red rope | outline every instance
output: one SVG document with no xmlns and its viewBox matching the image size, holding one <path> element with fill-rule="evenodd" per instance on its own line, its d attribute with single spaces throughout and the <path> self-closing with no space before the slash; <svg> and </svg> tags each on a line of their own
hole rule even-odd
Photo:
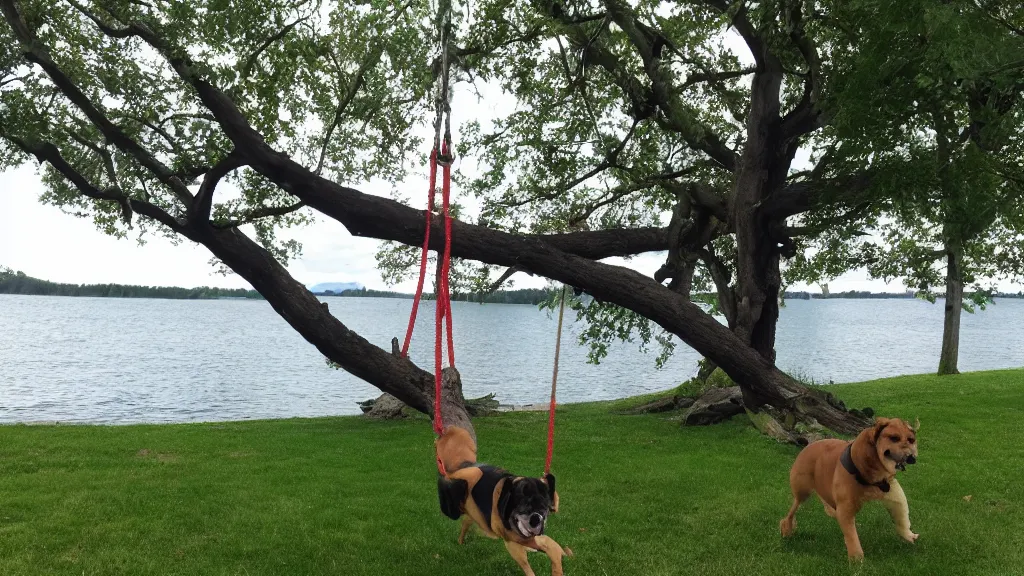
<svg viewBox="0 0 1024 576">
<path fill-rule="evenodd" d="M 451 170 L 450 162 L 442 165 L 442 209 L 445 231 L 444 249 L 441 255 L 440 274 L 437 282 L 435 314 L 435 388 L 433 430 L 439 437 L 444 431 L 441 405 L 442 393 L 442 329 L 447 331 L 447 348 L 449 365 L 454 367 L 454 353 L 451 304 L 449 282 L 450 278 L 451 234 L 452 220 L 450 214 Z M 437 169 L 440 164 L 436 147 L 430 155 L 430 185 L 425 220 L 425 231 L 420 262 L 420 271 L 409 322 L 401 355 L 407 358 L 424 285 L 428 259 L 432 214 L 436 191 Z M 558 366 L 565 301 L 565 287 L 563 286 L 560 305 L 549 409 L 547 446 L 544 472 L 550 473 L 553 454 Z M 436 462 L 439 473 L 446 476 L 446 470 L 442 461 L 437 457 Z M 446 141 L 441 150 L 441 156 L 449 157 L 449 147 Z"/>
<path fill-rule="evenodd" d="M 437 151 L 435 148 L 430 157 L 430 170 L 428 200 L 426 212 L 426 221 L 424 241 L 422 251 L 417 289 L 414 298 L 410 317 L 404 342 L 401 353 L 403 357 L 408 357 L 409 349 L 424 285 L 427 264 L 431 226 L 432 212 L 435 196 L 437 169 Z"/>
<path fill-rule="evenodd" d="M 552 384 L 549 408 L 547 448 L 544 472 L 546 474 L 550 473 L 553 453 L 555 422 L 556 397 L 559 356 L 565 303 L 566 289 L 563 284 L 560 304 L 558 326 L 556 338 L 556 347 L 553 368 Z"/>
<path fill-rule="evenodd" d="M 446 322 L 448 357 L 449 365 L 454 367 L 455 363 L 454 356 L 452 317 L 449 282 L 450 270 L 451 236 L 452 221 L 450 215 L 451 165 L 449 161 L 443 165 L 442 194 L 443 209 L 445 228 L 445 243 L 443 259 L 442 276 L 443 288 L 440 292 L 439 298 L 443 296 L 444 300 L 443 312 Z M 445 141 L 442 152 L 445 157 L 450 157 L 449 144 Z"/>
<path fill-rule="evenodd" d="M 435 314 L 435 389 L 433 430 L 440 436 L 443 431 L 443 424 L 441 407 L 442 389 L 442 328 L 447 327 L 447 344 L 449 365 L 454 367 L 454 351 L 449 281 L 450 269 L 451 239 L 450 195 L 451 189 L 451 163 L 444 163 L 442 170 L 442 209 L 445 227 L 445 243 L 441 261 L 441 272 L 437 282 Z M 435 199 L 439 151 L 435 148 L 430 155 L 430 183 L 425 220 L 425 230 L 418 281 L 406 334 L 402 349 L 402 356 L 407 358 L 409 350 L 424 286 L 428 259 L 432 214 Z M 444 157 L 449 156 L 449 145 L 445 142 L 440 153 Z M 444 475 L 444 465 L 438 460 L 439 471 Z"/>
</svg>

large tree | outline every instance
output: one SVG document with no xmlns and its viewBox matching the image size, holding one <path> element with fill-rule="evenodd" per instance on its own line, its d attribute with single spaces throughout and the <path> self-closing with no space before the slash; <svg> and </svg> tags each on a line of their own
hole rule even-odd
<svg viewBox="0 0 1024 576">
<path fill-rule="evenodd" d="M 454 257 L 553 278 L 657 324 L 714 362 L 739 384 L 751 411 L 767 405 L 848 433 L 866 422 L 830 396 L 802 386 L 774 366 L 782 257 L 794 254 L 794 230 L 786 220 L 814 208 L 846 213 L 862 206 L 873 177 L 891 168 L 883 161 L 855 162 L 820 153 L 813 171 L 793 172 L 794 155 L 838 112 L 824 107 L 831 74 L 841 73 L 857 31 L 847 29 L 845 3 L 692 1 L 669 5 L 606 3 L 476 2 L 452 57 L 468 76 L 496 81 L 527 104 L 492 135 L 481 130 L 472 140 L 489 170 L 473 187 L 488 200 L 479 225 L 455 221 L 451 238 Z M 275 230 L 315 212 L 343 223 L 353 234 L 418 246 L 425 230 L 422 211 L 339 184 L 379 176 L 399 181 L 421 147 L 409 119 L 428 115 L 435 66 L 426 60 L 436 36 L 431 14 L 415 2 L 323 7 L 318 2 L 268 3 L 247 0 L 180 2 L 0 0 L 7 26 L 0 31 L 0 162 L 9 167 L 32 157 L 45 164 L 46 201 L 93 218 L 105 232 L 124 236 L 133 225 L 197 242 L 258 290 L 291 325 L 333 362 L 420 410 L 429 411 L 432 376 L 349 330 L 282 267 L 295 246 L 277 241 Z M 717 289 L 729 324 L 725 327 L 690 300 L 690 287 L 698 266 Z M 670 256 L 656 280 L 599 260 L 665 250 Z M 737 30 L 750 54 L 749 69 L 716 45 L 725 25 Z M 635 203 L 674 209 L 667 226 L 630 208 Z M 537 216 L 520 221 L 506 210 L 518 201 L 534 207 Z M 431 233 L 433 248 L 442 246 L 444 233 L 438 224 Z M 457 401 L 446 418 L 469 421 Z M 227 194 L 222 181 L 234 183 L 239 193 Z M 545 225 L 544 212 L 561 213 Z"/>
<path fill-rule="evenodd" d="M 874 205 L 842 226 L 831 225 L 827 211 L 806 215 L 819 232 L 812 240 L 815 250 L 807 258 L 803 252 L 790 271 L 791 278 L 814 282 L 825 281 L 852 268 L 865 267 L 873 278 L 899 279 L 934 303 L 940 286 L 945 295 L 943 332 L 938 374 L 958 373 L 959 326 L 962 310 L 985 304 L 993 280 L 1020 280 L 1024 239 L 1024 199 L 1021 186 L 1022 134 L 1024 130 L 1024 34 L 1016 23 L 1024 16 L 1021 6 L 990 2 L 899 1 L 899 8 L 886 11 L 890 15 L 863 29 L 852 67 L 839 79 L 842 115 L 831 124 L 841 148 L 833 153 L 853 158 L 892 157 L 904 159 L 913 169 L 875 177 Z M 852 11 L 860 22 L 871 19 L 875 7 L 887 3 L 867 3 Z M 913 104 L 907 109 L 889 105 L 893 99 Z M 873 232 L 867 241 L 857 232 Z"/>
</svg>

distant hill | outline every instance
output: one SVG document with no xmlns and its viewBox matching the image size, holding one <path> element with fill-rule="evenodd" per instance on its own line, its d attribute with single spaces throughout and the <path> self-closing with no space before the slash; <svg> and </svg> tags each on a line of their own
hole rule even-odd
<svg viewBox="0 0 1024 576">
<path fill-rule="evenodd" d="M 317 294 L 321 294 L 327 292 L 332 292 L 335 294 L 339 294 L 351 290 L 361 290 L 365 287 L 357 282 L 326 282 L 314 285 L 309 288 L 310 291 Z"/>
</svg>

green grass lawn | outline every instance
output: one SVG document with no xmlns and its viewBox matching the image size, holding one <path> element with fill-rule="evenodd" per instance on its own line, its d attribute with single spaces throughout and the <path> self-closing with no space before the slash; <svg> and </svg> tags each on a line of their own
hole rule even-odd
<svg viewBox="0 0 1024 576">
<path fill-rule="evenodd" d="M 220 574 L 521 575 L 501 544 L 476 534 L 463 547 L 455 543 L 459 524 L 442 516 L 438 508 L 430 426 L 425 419 L 373 423 L 353 417 L 239 423 L 137 426 L 0 426 L 0 574 Z M 554 470 L 558 477 L 562 509 L 549 523 L 548 533 L 577 554 L 564 562 L 567 575 L 639 575 L 1024 574 L 1024 371 L 1001 371 L 949 377 L 908 377 L 834 387 L 851 406 L 872 406 L 882 415 L 921 419 L 920 462 L 900 476 L 910 502 L 913 529 L 922 535 L 916 546 L 900 541 L 881 505 L 868 505 L 857 519 L 867 560 L 859 568 L 848 565 L 840 529 L 814 499 L 801 509 L 796 537 L 783 542 L 777 527 L 789 504 L 788 469 L 798 450 L 761 437 L 742 418 L 714 427 L 682 429 L 667 416 L 613 416 L 610 403 L 567 406 L 559 412 Z M 479 420 L 480 457 L 522 474 L 538 474 L 543 464 L 546 413 L 513 413 Z M 539 575 L 549 573 L 549 562 L 541 554 L 529 556 Z"/>
</svg>

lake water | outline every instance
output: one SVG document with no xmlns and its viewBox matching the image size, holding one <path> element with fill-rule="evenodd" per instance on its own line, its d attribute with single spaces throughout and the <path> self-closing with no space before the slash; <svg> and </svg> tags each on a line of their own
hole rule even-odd
<svg viewBox="0 0 1024 576">
<path fill-rule="evenodd" d="M 226 300 L 198 301 L 46 297 L 0 295 L 0 422 L 56 421 L 117 423 L 209 421 L 359 413 L 355 402 L 379 395 L 374 388 L 344 372 L 334 370 L 263 301 Z M 937 365 L 942 325 L 942 306 L 915 300 L 790 300 L 782 312 L 777 341 L 778 363 L 784 370 L 823 382 L 842 382 L 933 371 Z M 453 304 L 457 364 L 470 398 L 494 392 L 502 403 L 517 404 L 547 400 L 557 319 L 531 306 L 485 305 L 457 302 Z M 559 399 L 564 402 L 610 399 L 670 388 L 694 374 L 698 355 L 683 345 L 661 371 L 654 367 L 655 353 L 641 354 L 635 344 L 617 344 L 600 366 L 586 364 L 586 350 L 574 341 L 579 327 L 567 321 L 560 364 Z M 1024 300 L 1000 300 L 986 311 L 963 316 L 960 361 L 962 371 L 1024 366 Z M 390 338 L 403 335 L 412 301 L 394 299 L 330 298 L 330 311 L 374 344 L 390 349 Z M 412 348 L 412 359 L 430 371 L 432 366 L 433 302 L 423 302 Z"/>
</svg>

